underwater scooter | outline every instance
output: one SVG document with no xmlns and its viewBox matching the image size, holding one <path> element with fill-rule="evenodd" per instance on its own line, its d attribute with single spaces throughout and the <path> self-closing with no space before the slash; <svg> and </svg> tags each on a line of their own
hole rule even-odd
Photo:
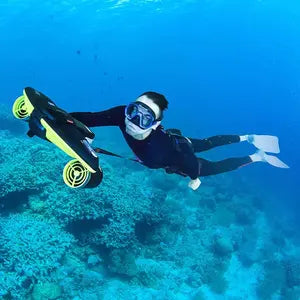
<svg viewBox="0 0 300 300">
<path fill-rule="evenodd" d="M 27 135 L 30 137 L 37 136 L 54 144 L 73 159 L 66 164 L 63 170 L 63 179 L 66 185 L 72 188 L 93 188 L 98 186 L 101 182 L 103 177 L 103 173 L 99 163 L 98 155 L 91 145 L 95 135 L 88 127 L 57 106 L 52 100 L 40 92 L 27 86 L 23 91 L 23 95 L 17 98 L 13 105 L 13 113 L 16 118 L 28 122 L 29 128 Z"/>
</svg>

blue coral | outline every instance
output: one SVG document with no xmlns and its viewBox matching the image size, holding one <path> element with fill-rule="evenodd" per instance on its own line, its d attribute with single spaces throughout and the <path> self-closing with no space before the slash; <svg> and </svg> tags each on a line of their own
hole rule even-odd
<svg viewBox="0 0 300 300">
<path fill-rule="evenodd" d="M 217 293 L 229 298 L 233 283 L 228 280 L 227 269 L 232 268 L 231 261 L 235 257 L 247 270 L 260 264 L 275 252 L 280 258 L 291 249 L 278 249 L 292 245 L 291 239 L 275 247 L 270 238 L 271 225 L 263 211 L 258 211 L 253 205 L 253 198 L 232 188 L 230 176 L 221 175 L 222 181 L 209 177 L 199 192 L 193 193 L 186 189 L 186 180 L 175 175 L 167 177 L 162 171 L 147 170 L 131 162 L 101 158 L 104 177 L 102 184 L 97 189 L 71 189 L 64 185 L 61 174 L 64 165 L 70 158 L 50 143 L 36 139 L 22 138 L 12 135 L 13 130 L 0 130 L 0 158 L 1 162 L 0 181 L 0 296 L 26 299 L 28 292 L 37 299 L 44 293 L 43 286 L 55 287 L 56 293 L 67 299 L 131 298 L 136 294 L 138 298 L 175 299 L 192 299 L 197 294 L 210 299 Z M 299 267 L 296 259 L 292 256 L 288 261 L 283 259 L 285 276 L 280 282 L 283 292 L 288 295 L 299 287 Z M 274 281 L 268 270 L 269 266 L 265 264 L 265 278 L 258 282 L 257 293 L 266 287 L 270 293 L 276 290 L 272 285 Z M 111 280 L 111 275 L 123 281 Z M 95 262 L 88 257 L 99 257 Z M 109 142 L 101 139 L 99 144 Z M 79 240 L 74 244 L 74 235 Z"/>
<path fill-rule="evenodd" d="M 74 238 L 69 234 L 65 232 L 57 225 L 44 221 L 32 216 L 28 216 L 24 214 L 17 214 L 0 218 L 0 253 L 2 261 L 1 268 L 6 278 L 0 282 L 0 286 L 2 291 L 13 293 L 17 296 L 24 289 L 29 288 L 37 280 L 46 280 L 52 271 L 61 266 L 61 261 L 67 250 L 74 242 Z M 10 289 L 17 286 L 20 290 L 18 291 Z M 13 279 L 14 285 L 10 284 Z"/>
</svg>

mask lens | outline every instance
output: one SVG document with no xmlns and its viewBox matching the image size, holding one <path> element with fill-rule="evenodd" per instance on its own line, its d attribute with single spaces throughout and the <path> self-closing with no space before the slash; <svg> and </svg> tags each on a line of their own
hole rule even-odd
<svg viewBox="0 0 300 300">
<path fill-rule="evenodd" d="M 131 119 L 130 120 L 131 122 L 139 127 L 140 127 L 140 119 L 139 115 L 137 115 Z"/>
<path fill-rule="evenodd" d="M 126 116 L 130 119 L 134 118 L 137 114 L 138 110 L 136 105 L 132 104 L 131 104 L 127 106 L 126 112 Z"/>
<path fill-rule="evenodd" d="M 139 103 L 131 103 L 126 107 L 126 111 L 125 113 L 127 118 L 133 123 L 138 126 L 142 129 L 147 129 L 151 127 L 155 122 L 155 116 L 151 109 L 150 109 Z"/>
<path fill-rule="evenodd" d="M 144 128 L 148 128 L 152 126 L 154 121 L 153 117 L 151 115 L 145 114 L 144 114 L 141 121 L 142 121 L 141 123 L 143 124 L 141 124 Z"/>
</svg>

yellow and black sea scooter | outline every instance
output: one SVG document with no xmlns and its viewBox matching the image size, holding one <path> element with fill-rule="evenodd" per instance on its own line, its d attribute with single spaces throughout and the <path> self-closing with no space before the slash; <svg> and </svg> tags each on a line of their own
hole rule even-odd
<svg viewBox="0 0 300 300">
<path fill-rule="evenodd" d="M 28 122 L 29 128 L 27 135 L 30 137 L 37 136 L 54 144 L 73 159 L 66 164 L 63 171 L 63 177 L 65 184 L 72 188 L 90 188 L 97 187 L 101 182 L 103 177 L 103 173 L 99 163 L 99 158 L 96 152 L 91 145 L 95 135 L 88 127 L 57 106 L 52 100 L 40 92 L 27 86 L 23 91 L 23 95 L 17 98 L 13 105 L 13 115 L 17 118 Z"/>
</svg>

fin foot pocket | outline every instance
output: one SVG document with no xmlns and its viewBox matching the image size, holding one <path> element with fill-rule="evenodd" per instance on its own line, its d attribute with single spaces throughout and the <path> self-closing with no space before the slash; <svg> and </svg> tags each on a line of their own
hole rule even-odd
<svg viewBox="0 0 300 300">
<path fill-rule="evenodd" d="M 12 108 L 13 114 L 17 119 L 19 119 L 26 120 L 30 115 L 29 111 L 28 110 L 25 102 L 25 98 L 23 94 L 22 96 L 18 97 L 15 101 L 13 105 L 13 110 Z"/>
</svg>

